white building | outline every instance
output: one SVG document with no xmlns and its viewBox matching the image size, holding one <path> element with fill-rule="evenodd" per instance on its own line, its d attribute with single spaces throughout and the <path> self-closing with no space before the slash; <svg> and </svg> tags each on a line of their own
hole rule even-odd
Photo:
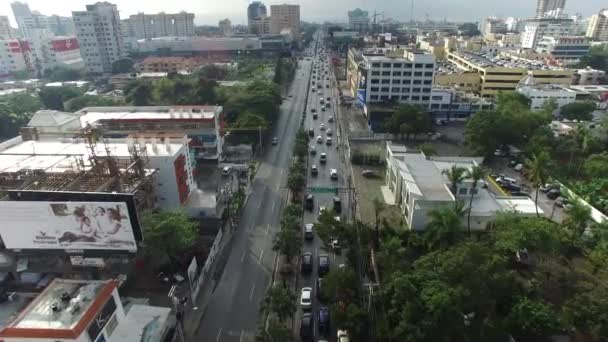
<svg viewBox="0 0 608 342">
<path fill-rule="evenodd" d="M 94 4 L 86 6 L 86 11 L 76 11 L 72 12 L 82 56 L 84 61 L 85 67 L 88 72 L 100 74 L 103 73 L 110 73 L 112 70 L 112 63 L 124 57 L 124 52 L 122 28 L 117 6 L 107 2 L 98 2 Z"/>
<path fill-rule="evenodd" d="M 258 50 L 262 48 L 262 41 L 258 38 L 215 37 L 211 38 L 209 37 L 195 36 L 193 37 L 163 37 L 144 40 L 138 40 L 137 44 L 137 48 L 140 53 L 147 54 L 155 54 L 159 52 L 167 52 L 171 54 L 181 55 L 188 54 L 199 54 L 207 52 L 234 52 L 241 51 Z"/>
<path fill-rule="evenodd" d="M 78 41 L 75 36 L 56 36 L 47 29 L 32 29 L 29 40 L 31 44 L 33 52 L 34 67 L 41 75 L 46 70 L 56 67 L 62 67 L 72 69 L 80 69 L 84 68 L 84 62 L 81 55 Z"/>
<path fill-rule="evenodd" d="M 32 50 L 30 43 L 27 41 L 16 39 L 10 39 L 8 40 L 0 40 L 0 77 L 13 75 L 17 72 L 24 71 L 30 72 L 34 70 L 34 64 Z"/>
<path fill-rule="evenodd" d="M 232 25 L 230 20 L 226 18 L 226 19 L 219 21 L 218 25 L 220 30 L 224 36 L 231 36 L 233 33 Z"/>
<path fill-rule="evenodd" d="M 73 35 L 75 31 L 73 22 L 71 18 L 54 15 L 48 16 L 43 15 L 36 11 L 31 11 L 28 4 L 19 2 L 13 2 L 11 5 L 13 12 L 16 21 L 22 38 L 31 38 L 32 30 L 37 29 L 45 29 L 50 31 L 54 35 Z"/>
<path fill-rule="evenodd" d="M 586 33 L 586 36 L 594 40 L 599 41 L 608 41 L 608 9 L 602 9 L 599 13 L 595 14 L 590 18 Z"/>
<path fill-rule="evenodd" d="M 9 39 L 14 38 L 13 30 L 10 24 L 9 20 L 7 16 L 0 16 L 0 39 Z"/>
<path fill-rule="evenodd" d="M 476 189 L 472 188 L 472 180 L 466 179 L 457 185 L 455 196 L 451 191 L 449 180 L 442 172 L 456 166 L 469 170 L 482 162 L 482 158 L 460 157 L 428 157 L 417 151 L 411 151 L 402 145 L 397 145 L 387 142 L 386 147 L 386 187 L 383 191 L 388 204 L 397 205 L 410 229 L 420 231 L 425 229 L 429 222 L 428 211 L 442 207 L 454 206 L 455 201 L 463 201 L 467 208 L 471 194 L 473 201 L 471 213 L 471 230 L 484 230 L 500 211 L 514 211 L 526 216 L 536 216 L 535 203 L 528 197 L 496 197 L 483 187 L 485 180 L 479 180 Z M 466 227 L 466 219 L 465 215 L 463 222 Z"/>
<path fill-rule="evenodd" d="M 566 36 L 571 35 L 572 29 L 572 19 L 543 18 L 545 19 L 533 19 L 526 21 L 525 27 L 521 35 L 521 44 L 523 48 L 531 49 L 535 49 L 538 42 L 545 36 Z"/>
<path fill-rule="evenodd" d="M 575 78 L 573 83 L 576 85 L 596 85 L 601 84 L 605 81 L 606 73 L 605 71 L 601 70 L 592 69 L 590 66 L 584 69 L 580 69 L 576 70 L 574 77 Z"/>
<path fill-rule="evenodd" d="M 369 24 L 369 16 L 367 11 L 364 11 L 358 8 L 352 11 L 348 11 L 348 29 L 359 32 L 363 32 L 367 31 Z"/>
<path fill-rule="evenodd" d="M 126 25 L 128 31 L 126 36 L 138 39 L 145 39 L 168 36 L 194 36 L 194 14 L 182 11 L 174 14 L 168 14 L 163 12 L 156 14 L 149 14 L 139 13 L 131 16 L 123 21 Z"/>
<path fill-rule="evenodd" d="M 581 60 L 579 59 L 588 53 L 590 46 L 589 39 L 582 36 L 545 36 L 539 40 L 536 45 L 536 53 L 549 54 L 555 59 L 566 65 L 576 64 Z"/>
<path fill-rule="evenodd" d="M 551 13 L 563 12 L 565 6 L 566 0 L 537 0 L 536 14 L 536 18 L 542 18 L 547 16 L 548 12 Z"/>
<path fill-rule="evenodd" d="M 14 317 L 5 325 L 0 327 L 0 340 L 7 342 L 23 342 L 27 341 L 48 342 L 78 342 L 97 341 L 116 342 L 139 341 L 144 335 L 147 342 L 160 342 L 166 340 L 171 340 L 176 321 L 171 309 L 169 308 L 137 304 L 123 304 L 118 291 L 119 283 L 115 280 L 87 280 L 55 279 L 27 305 L 9 306 L 10 301 L 0 304 L 0 309 L 5 311 L 8 317 Z M 15 301 L 27 302 L 19 293 Z"/>
<path fill-rule="evenodd" d="M 492 17 L 484 19 L 484 20 L 481 27 L 481 31 L 484 36 L 489 34 L 502 33 L 506 33 L 508 30 L 507 25 L 503 19 Z"/>
</svg>

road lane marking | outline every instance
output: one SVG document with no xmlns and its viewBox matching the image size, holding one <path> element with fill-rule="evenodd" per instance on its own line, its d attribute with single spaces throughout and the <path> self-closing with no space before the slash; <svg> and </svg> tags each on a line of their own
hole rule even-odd
<svg viewBox="0 0 608 342">
<path fill-rule="evenodd" d="M 273 202 L 271 212 L 274 213 L 274 209 L 275 209 L 276 202 Z"/>
<path fill-rule="evenodd" d="M 241 330 L 240 339 L 239 337 L 239 342 L 242 342 L 244 335 L 244 330 Z"/>
<path fill-rule="evenodd" d="M 267 228 L 265 232 L 265 236 L 267 236 L 269 233 L 270 227 L 270 223 L 269 225 L 268 223 Z"/>
<path fill-rule="evenodd" d="M 249 298 L 251 302 L 253 300 L 253 296 L 255 288 L 255 283 L 253 283 L 251 288 Z"/>
<path fill-rule="evenodd" d="M 263 257 L 264 251 L 264 249 L 262 249 L 262 250 L 259 257 L 259 262 L 261 263 Z"/>
<path fill-rule="evenodd" d="M 276 192 L 278 192 L 280 187 L 280 183 L 278 184 L 277 185 L 275 189 Z"/>
<path fill-rule="evenodd" d="M 241 263 L 243 263 L 245 259 L 247 252 L 248 251 L 243 251 L 243 253 L 241 257 Z"/>
<path fill-rule="evenodd" d="M 216 340 L 216 342 L 219 342 L 221 337 L 222 329 L 223 328 L 220 328 L 217 335 Z"/>
</svg>

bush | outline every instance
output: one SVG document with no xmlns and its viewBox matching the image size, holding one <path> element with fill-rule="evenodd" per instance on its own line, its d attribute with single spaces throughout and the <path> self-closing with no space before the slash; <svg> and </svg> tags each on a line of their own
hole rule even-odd
<svg viewBox="0 0 608 342">
<path fill-rule="evenodd" d="M 379 166 L 384 165 L 385 161 L 380 154 L 374 153 L 368 153 L 356 151 L 351 155 L 351 162 L 356 165 L 366 165 Z"/>
</svg>

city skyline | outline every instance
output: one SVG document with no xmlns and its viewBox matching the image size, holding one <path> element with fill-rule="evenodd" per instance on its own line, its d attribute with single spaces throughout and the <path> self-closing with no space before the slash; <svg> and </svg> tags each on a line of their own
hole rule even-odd
<svg viewBox="0 0 608 342">
<path fill-rule="evenodd" d="M 432 20 L 471 21 L 479 21 L 486 16 L 511 16 L 525 18 L 531 18 L 535 17 L 536 0 L 513 0 L 509 2 L 494 0 L 483 1 L 471 0 L 437 0 L 430 3 L 414 2 L 414 18 L 418 20 L 425 19 L 427 14 Z M 220 2 L 211 2 L 203 5 L 184 0 L 176 0 L 170 5 L 163 1 L 152 0 L 146 2 L 146 7 L 142 8 L 140 4 L 125 0 L 110 1 L 118 6 L 121 18 L 125 18 L 138 12 L 151 13 L 163 12 L 170 13 L 184 11 L 195 13 L 195 25 L 217 25 L 218 18 L 229 18 L 235 25 L 247 23 L 247 7 L 250 1 L 236 0 L 228 0 Z M 302 21 L 315 21 L 332 20 L 347 21 L 347 11 L 358 7 L 371 12 L 375 10 L 391 14 L 387 16 L 399 20 L 409 20 L 411 2 L 407 1 L 393 0 L 373 1 L 369 0 L 338 0 L 330 3 L 319 0 L 307 0 L 306 4 L 301 4 Z M 42 0 L 25 1 L 32 9 L 47 15 L 55 14 L 63 16 L 71 16 L 72 11 L 84 10 L 85 5 L 94 3 L 94 1 L 70 0 L 54 3 Z M 591 16 L 607 4 L 601 0 L 588 0 L 583 3 L 572 1 L 567 1 L 565 11 L 570 14 L 581 13 L 585 16 Z M 13 27 L 17 27 L 10 5 L 11 1 L 7 1 L 0 4 L 0 15 L 7 15 Z M 285 3 L 298 5 L 298 1 L 277 1 L 263 1 L 266 6 Z"/>
</svg>

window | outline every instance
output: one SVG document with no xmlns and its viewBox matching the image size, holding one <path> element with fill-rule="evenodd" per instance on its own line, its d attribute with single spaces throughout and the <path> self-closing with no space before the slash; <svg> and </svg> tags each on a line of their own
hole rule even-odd
<svg viewBox="0 0 608 342">
<path fill-rule="evenodd" d="M 383 87 L 382 86 L 381 91 L 386 92 L 390 91 L 389 90 L 389 87 Z"/>
<path fill-rule="evenodd" d="M 412 96 L 411 99 L 412 97 L 412 101 L 419 101 L 420 97 L 418 96 Z"/>
<path fill-rule="evenodd" d="M 422 83 L 421 80 L 413 80 L 413 84 L 421 84 Z"/>
<path fill-rule="evenodd" d="M 428 77 L 433 76 L 433 72 L 425 72 L 424 75 Z"/>
<path fill-rule="evenodd" d="M 440 105 L 436 103 L 432 103 L 434 104 L 431 104 L 431 108 L 434 109 L 439 109 L 439 107 Z"/>
<path fill-rule="evenodd" d="M 395 76 L 401 76 L 402 72 L 401 74 L 401 71 L 394 71 L 392 75 Z"/>
<path fill-rule="evenodd" d="M 388 100 L 388 95 L 383 95 L 379 98 L 382 100 Z"/>
<path fill-rule="evenodd" d="M 434 68 L 434 64 L 426 64 L 426 68 Z"/>
<path fill-rule="evenodd" d="M 380 82 L 383 84 L 389 84 L 390 82 L 390 80 L 388 79 L 384 79 Z"/>
<path fill-rule="evenodd" d="M 412 88 L 412 91 L 416 93 L 420 93 L 421 91 L 421 89 L 419 88 Z"/>
<path fill-rule="evenodd" d="M 415 68 L 423 68 L 423 64 L 417 63 L 415 64 Z"/>
<path fill-rule="evenodd" d="M 404 66 L 406 68 L 412 68 L 412 64 L 410 63 L 405 63 Z"/>
<path fill-rule="evenodd" d="M 374 91 L 377 92 L 379 88 L 377 87 L 372 87 L 371 86 L 370 91 Z"/>
<path fill-rule="evenodd" d="M 401 100 L 405 101 L 409 100 L 409 96 L 401 96 Z"/>
<path fill-rule="evenodd" d="M 379 83 L 379 79 L 372 79 L 370 80 L 371 84 L 377 84 Z"/>
<path fill-rule="evenodd" d="M 372 95 L 370 96 L 371 100 L 378 100 L 378 95 Z"/>
<path fill-rule="evenodd" d="M 458 194 L 461 195 L 467 195 L 468 191 L 468 189 L 466 188 L 459 188 L 458 190 Z"/>
<path fill-rule="evenodd" d="M 402 66 L 402 64 L 400 63 L 394 63 L 393 66 L 393 68 L 401 68 Z"/>
<path fill-rule="evenodd" d="M 378 71 L 372 71 L 372 76 L 376 76 L 380 75 L 380 72 Z"/>
<path fill-rule="evenodd" d="M 434 101 L 438 101 L 442 100 L 442 96 L 432 96 L 432 100 Z"/>
<path fill-rule="evenodd" d="M 410 88 L 404 88 L 406 87 L 402 88 L 402 93 L 409 93 L 410 92 Z"/>
<path fill-rule="evenodd" d="M 391 64 L 389 63 L 383 63 L 382 67 L 385 68 L 390 68 L 391 66 Z"/>
<path fill-rule="evenodd" d="M 424 82 L 422 82 L 426 85 L 428 85 L 432 84 L 432 80 L 424 80 Z"/>
<path fill-rule="evenodd" d="M 430 93 L 431 92 L 431 88 L 424 88 L 423 87 L 422 92 L 426 93 Z"/>
<path fill-rule="evenodd" d="M 401 80 L 397 79 L 393 79 L 392 82 L 392 84 L 400 84 L 401 82 Z"/>
<path fill-rule="evenodd" d="M 378 68 L 379 66 L 380 68 L 380 63 L 372 63 L 372 67 Z"/>
<path fill-rule="evenodd" d="M 391 99 L 396 101 L 399 100 L 399 96 L 394 95 L 390 97 L 392 98 Z"/>
<path fill-rule="evenodd" d="M 391 72 L 389 71 L 383 71 L 382 74 L 384 76 L 390 76 Z"/>
<path fill-rule="evenodd" d="M 422 100 L 425 101 L 429 101 L 429 96 L 422 96 Z"/>
<path fill-rule="evenodd" d="M 414 76 L 417 77 L 422 76 L 423 73 L 421 72 L 414 72 Z"/>
<path fill-rule="evenodd" d="M 401 88 L 397 87 L 393 87 L 392 90 L 392 92 L 400 92 L 401 90 Z"/>
</svg>

